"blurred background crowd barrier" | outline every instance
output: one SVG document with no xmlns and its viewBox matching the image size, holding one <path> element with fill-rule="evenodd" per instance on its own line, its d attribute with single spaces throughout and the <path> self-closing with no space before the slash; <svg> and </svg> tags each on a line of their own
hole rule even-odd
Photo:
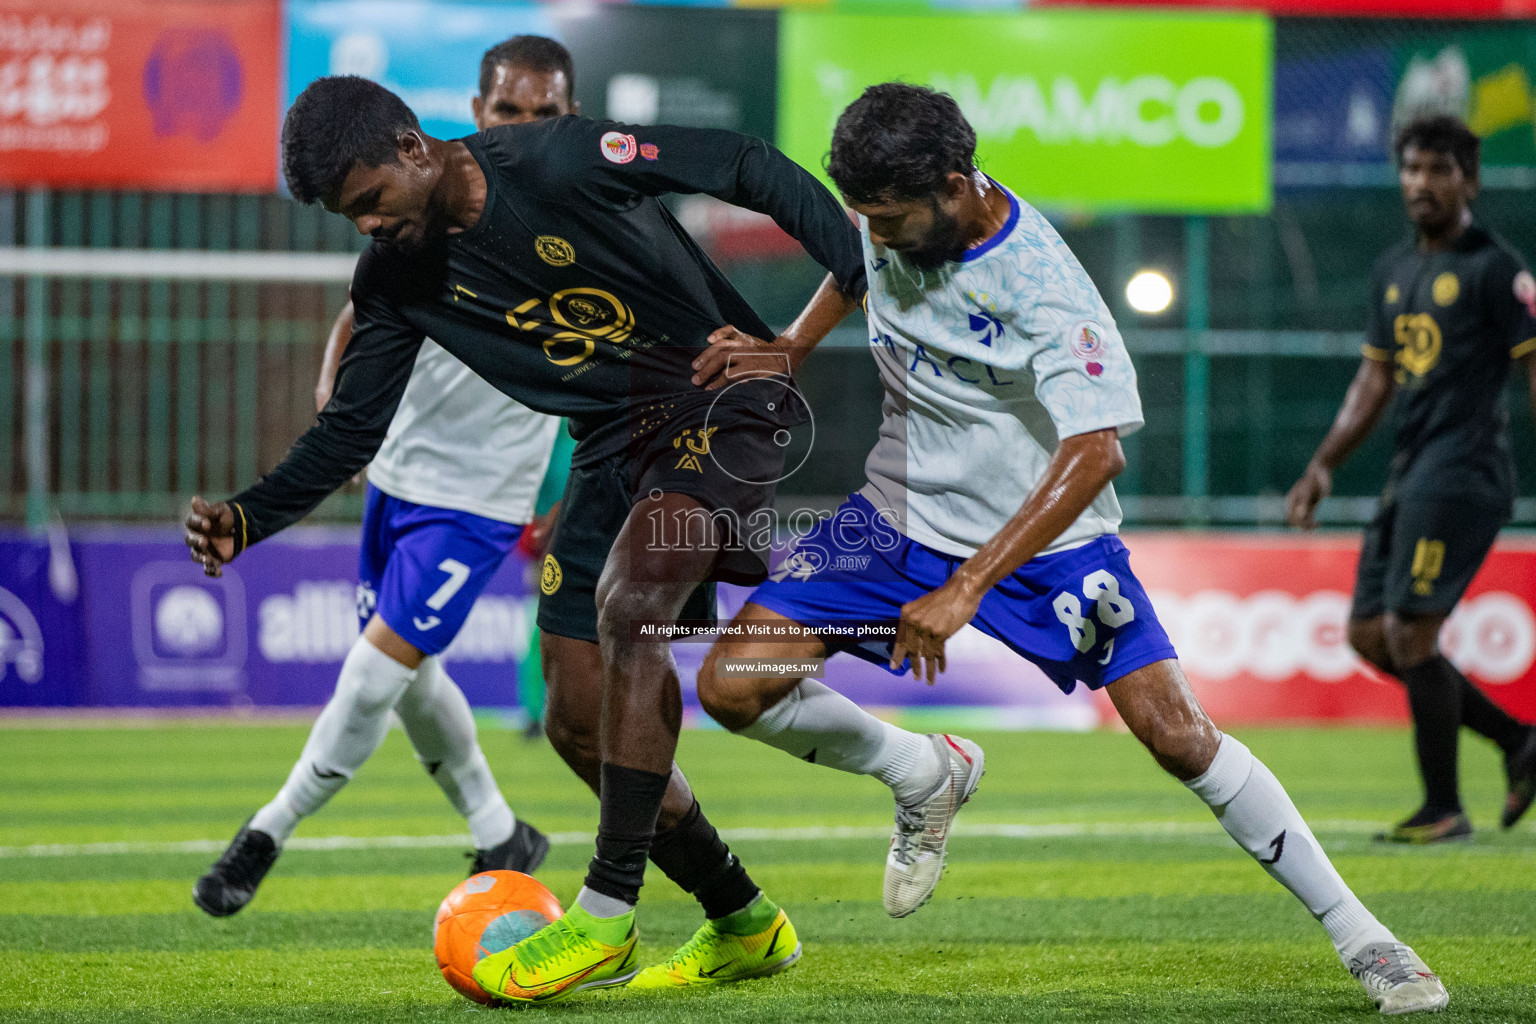
<svg viewBox="0 0 1536 1024">
<path fill-rule="evenodd" d="M 223 584 L 197 576 L 169 525 L 193 492 L 222 497 L 271 467 L 310 421 L 321 347 L 363 243 L 347 222 L 281 195 L 275 138 L 285 104 L 320 74 L 365 74 L 398 91 L 438 137 L 465 135 L 481 52 L 514 33 L 551 34 L 572 49 L 582 111 L 592 117 L 730 128 L 764 137 L 819 173 L 833 117 L 866 84 L 891 78 L 934 84 L 954 94 L 978 130 L 981 166 L 1047 211 L 1108 299 L 1138 365 L 1147 425 L 1126 443 L 1130 466 L 1117 484 L 1130 528 L 1276 527 L 1285 493 L 1327 427 L 1357 362 L 1372 261 L 1406 231 L 1389 144 L 1396 124 L 1426 109 L 1459 113 L 1485 140 L 1480 218 L 1528 256 L 1536 252 L 1535 9 L 1529 0 L 1279 0 L 1246 12 L 1121 6 L 804 5 L 773 9 L 363 0 L 0 0 L 0 523 L 0 704 L 319 704 L 356 627 L 349 616 L 354 533 L 317 531 L 253 550 Z M 1341 639 L 1355 540 L 1178 532 L 1134 537 L 1131 548 L 1212 707 L 1263 717 L 1401 717 L 1399 693 L 1362 675 Z M 861 318 L 836 331 L 801 375 L 818 424 L 815 456 L 780 486 L 783 507 L 829 509 L 858 484 L 879 417 L 880 392 Z M 1536 594 L 1522 541 L 1511 539 L 1490 562 L 1455 625 L 1460 660 L 1505 704 L 1536 711 Z M 771 221 L 703 197 L 679 197 L 674 209 L 771 324 L 787 323 L 822 273 Z M 1085 694 L 1061 704 L 1021 662 L 973 642 L 977 663 L 936 696 L 857 667 L 837 670 L 886 704 L 920 708 L 927 700 L 1014 709 L 1020 723 L 1075 725 L 1097 719 Z M 470 620 L 456 673 L 478 704 L 494 704 L 527 636 Z M 1391 443 L 1382 429 L 1340 474 L 1320 517 L 1331 526 L 1354 527 L 1371 517 Z M 1515 523 L 1536 524 L 1536 440 L 1523 391 L 1508 402 L 1521 485 Z M 485 624 L 528 599 L 520 565 L 510 563 L 477 614 Z M 362 497 L 355 485 L 325 503 L 316 522 L 355 523 Z"/>
</svg>

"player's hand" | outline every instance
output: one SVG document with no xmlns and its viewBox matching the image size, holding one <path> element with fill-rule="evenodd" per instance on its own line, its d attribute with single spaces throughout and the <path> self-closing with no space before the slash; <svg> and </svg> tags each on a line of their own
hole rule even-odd
<svg viewBox="0 0 1536 1024">
<path fill-rule="evenodd" d="M 931 686 L 946 667 L 945 642 L 975 617 L 981 597 L 954 576 L 941 587 L 903 606 L 890 666 L 896 672 L 908 655 L 912 658 L 915 677 Z"/>
<path fill-rule="evenodd" d="M 1328 469 L 1317 463 L 1310 463 L 1299 480 L 1293 486 L 1286 497 L 1286 520 L 1290 526 L 1305 530 L 1316 529 L 1315 511 L 1320 501 L 1330 495 L 1332 486 L 1331 475 Z"/>
<path fill-rule="evenodd" d="M 185 520 L 185 542 L 190 550 L 192 560 L 201 564 L 206 576 L 217 577 L 222 576 L 222 566 L 231 560 L 235 553 L 234 531 L 235 521 L 234 512 L 226 501 L 211 505 L 199 496 L 193 498 L 190 511 Z"/>
<path fill-rule="evenodd" d="M 707 340 L 710 346 L 694 360 L 692 383 L 707 390 L 717 390 L 740 380 L 792 373 L 803 358 L 803 354 L 780 339 L 773 342 L 763 341 L 728 325 L 713 332 Z"/>
</svg>

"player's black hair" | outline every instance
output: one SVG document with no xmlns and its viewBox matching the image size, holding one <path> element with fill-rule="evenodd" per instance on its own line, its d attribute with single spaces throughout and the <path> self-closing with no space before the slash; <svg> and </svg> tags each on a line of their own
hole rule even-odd
<svg viewBox="0 0 1536 1024">
<path fill-rule="evenodd" d="M 1403 153 L 1408 146 L 1443 154 L 1450 154 L 1468 180 L 1479 177 L 1481 140 L 1460 118 L 1447 114 L 1434 114 L 1416 117 L 1398 131 L 1394 144 L 1394 151 L 1397 161 L 1401 163 Z"/>
<path fill-rule="evenodd" d="M 544 73 L 563 72 L 567 87 L 567 102 L 572 101 L 574 92 L 574 64 L 570 53 L 565 46 L 551 38 L 535 35 L 517 35 L 497 44 L 486 51 L 482 58 L 479 75 L 479 93 L 483 99 L 491 89 L 496 67 L 504 64 Z"/>
<path fill-rule="evenodd" d="M 283 173 L 291 195 L 301 203 L 313 203 L 338 189 L 356 163 L 375 168 L 397 160 L 397 142 L 404 132 L 421 128 L 415 115 L 397 95 L 374 82 L 357 76 L 332 76 L 316 79 L 299 95 L 285 117 L 281 141 Z"/>
<path fill-rule="evenodd" d="M 826 170 L 846 199 L 855 204 L 927 198 L 938 194 L 950 172 L 970 173 L 974 167 L 976 135 L 952 96 L 923 87 L 900 83 L 884 83 L 869 87 L 838 116 Z"/>
</svg>

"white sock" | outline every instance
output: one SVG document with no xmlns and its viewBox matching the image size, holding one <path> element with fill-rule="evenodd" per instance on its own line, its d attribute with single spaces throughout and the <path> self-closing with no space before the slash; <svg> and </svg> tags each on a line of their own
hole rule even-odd
<svg viewBox="0 0 1536 1024">
<path fill-rule="evenodd" d="M 268 833 L 281 847 L 301 819 L 315 812 L 352 777 L 383 740 L 388 730 L 390 711 L 417 673 L 377 649 L 366 637 L 358 636 L 344 661 L 334 694 L 314 724 L 303 751 L 278 795 L 252 818 L 251 827 Z"/>
<path fill-rule="evenodd" d="M 576 899 L 576 903 L 593 916 L 599 918 L 610 918 L 625 914 L 635 909 L 635 905 L 595 891 L 583 886 Z"/>
<path fill-rule="evenodd" d="M 1275 775 L 1240 742 L 1223 734 L 1216 756 L 1206 772 L 1184 784 L 1211 807 L 1217 818 L 1232 838 L 1262 865 L 1269 874 L 1294 894 L 1321 923 L 1341 955 L 1354 950 L 1367 941 L 1392 941 L 1392 935 L 1363 905 L 1336 871 Z"/>
<path fill-rule="evenodd" d="M 476 849 L 491 849 L 512 836 L 515 817 L 500 791 L 477 740 L 476 727 L 468 701 L 449 675 L 438 656 L 424 659 L 415 677 L 395 706 L 419 759 L 457 811 L 466 818 Z"/>
<path fill-rule="evenodd" d="M 804 680 L 739 734 L 761 741 L 804 760 L 856 774 L 871 775 L 890 786 L 899 802 L 911 804 L 934 791 L 945 770 L 930 739 L 881 721 L 842 695 L 814 679 Z"/>
</svg>

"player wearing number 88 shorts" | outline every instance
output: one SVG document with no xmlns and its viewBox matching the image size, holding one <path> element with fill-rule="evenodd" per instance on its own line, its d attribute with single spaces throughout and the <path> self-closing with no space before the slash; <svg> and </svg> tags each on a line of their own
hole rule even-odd
<svg viewBox="0 0 1536 1024">
<path fill-rule="evenodd" d="M 887 912 L 904 917 L 928 900 L 942 873 L 948 833 L 955 813 L 976 788 L 983 763 L 981 748 L 955 737 L 938 736 L 926 747 L 902 731 L 856 715 L 850 702 L 814 679 L 783 678 L 808 659 L 845 649 L 889 665 L 941 684 L 946 642 L 969 622 L 1035 663 L 1067 692 L 1079 681 L 1105 689 L 1118 714 L 1159 763 L 1209 806 L 1233 839 L 1321 922 L 1341 960 L 1385 1014 L 1440 1009 L 1449 999 L 1438 978 L 1365 907 L 1339 876 L 1278 780 L 1244 745 L 1217 729 L 1197 702 L 1116 534 L 1121 515 L 1111 482 L 1126 464 L 1118 439 L 1143 425 L 1135 371 L 1108 310 L 1087 274 L 1046 219 L 974 166 L 975 134 L 952 98 L 917 86 L 890 83 L 871 87 L 839 116 L 827 171 L 860 219 L 869 285 L 867 308 L 872 351 L 885 390 L 879 438 L 866 463 L 867 485 L 804 539 L 743 609 L 698 673 L 698 692 L 704 708 L 727 728 L 816 763 L 874 776 L 892 787 L 898 804 L 883 893 Z M 858 640 L 842 630 L 894 621 L 896 636 Z M 838 632 L 796 632 L 796 627 L 841 626 Z M 782 657 L 787 673 L 764 667 Z"/>
<path fill-rule="evenodd" d="M 986 592 L 971 624 L 1040 667 L 1062 691 L 1071 693 L 1078 681 L 1097 689 L 1149 664 L 1177 656 L 1130 564 L 1127 549 L 1117 536 L 1105 534 L 1081 545 L 1034 558 Z M 944 584 L 967 557 L 926 547 L 893 529 L 890 510 L 877 510 L 863 494 L 856 494 L 794 546 L 771 579 L 755 591 L 752 602 L 806 626 L 896 624 L 904 605 Z M 904 675 L 911 663 L 890 667 L 893 633 L 874 637 L 842 634 L 822 639 L 829 652 L 844 651 Z"/>
</svg>

